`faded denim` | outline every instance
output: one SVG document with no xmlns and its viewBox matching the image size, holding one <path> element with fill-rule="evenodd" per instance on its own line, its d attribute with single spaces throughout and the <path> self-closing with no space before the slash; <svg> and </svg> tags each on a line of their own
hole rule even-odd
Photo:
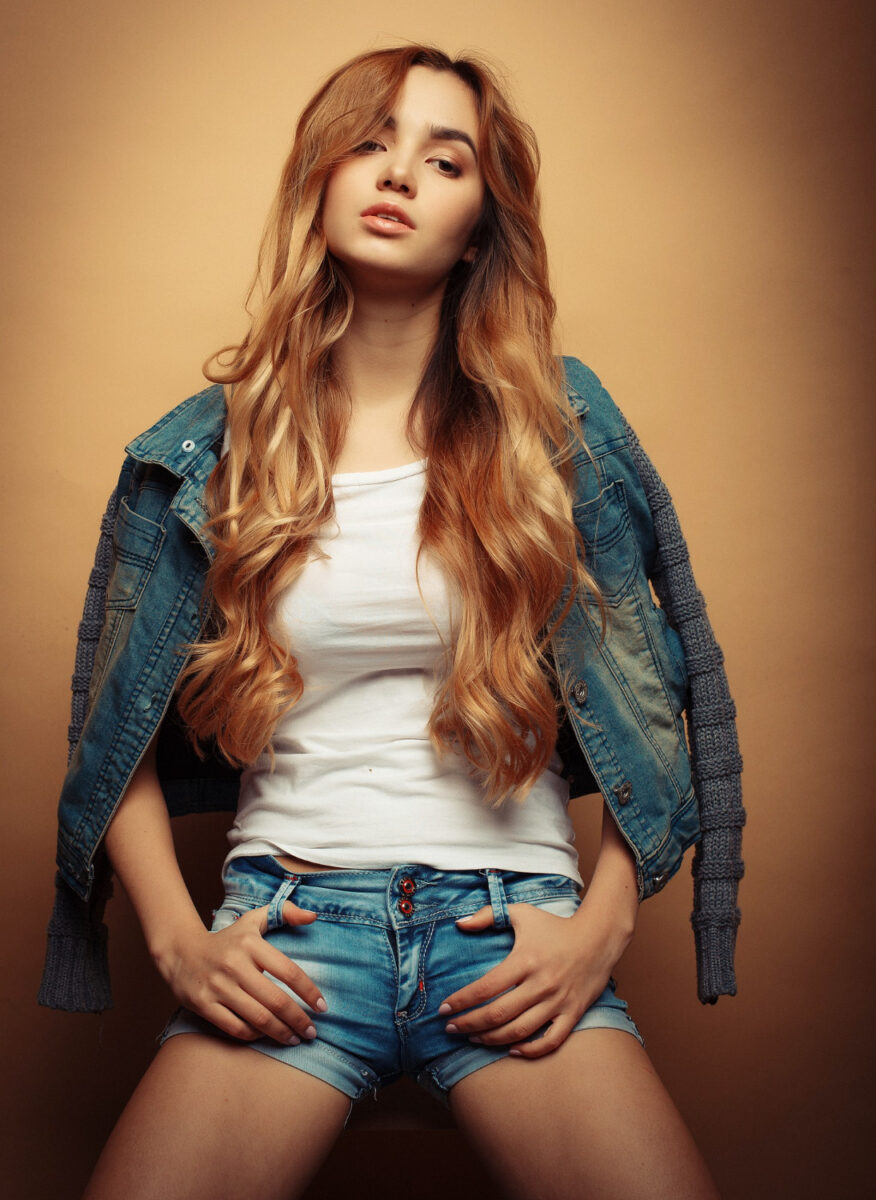
<svg viewBox="0 0 876 1200">
<path fill-rule="evenodd" d="M 406 1073 L 446 1104 L 449 1090 L 466 1075 L 507 1056 L 509 1046 L 482 1046 L 444 1031 L 450 1017 L 437 1013 L 444 999 L 500 963 L 513 948 L 514 934 L 508 919 L 508 904 L 528 902 L 559 916 L 571 917 L 580 902 L 576 883 L 560 875 L 538 875 L 492 870 L 446 872 L 415 864 L 376 870 L 336 870 L 294 874 L 272 857 L 233 859 L 224 869 L 225 900 L 214 916 L 213 931 L 220 930 L 251 909 L 269 905 L 267 939 L 303 969 L 324 994 L 329 1011 L 312 1015 L 318 1038 L 291 1047 L 265 1037 L 249 1046 L 326 1081 L 355 1101 Z M 597 1027 L 619 1028 L 644 1041 L 611 982 L 576 1024 L 575 1030 Z M 182 1009 L 170 1021 L 160 1040 L 190 1031 L 225 1037 L 214 1025 Z M 474 934 L 456 928 L 455 920 L 492 903 L 495 927 Z M 282 905 L 289 900 L 320 915 L 311 925 L 289 926 L 282 923 Z"/>
</svg>

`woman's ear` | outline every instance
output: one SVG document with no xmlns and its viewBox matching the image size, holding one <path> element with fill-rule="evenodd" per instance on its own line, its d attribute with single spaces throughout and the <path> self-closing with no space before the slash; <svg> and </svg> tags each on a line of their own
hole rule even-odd
<svg viewBox="0 0 876 1200">
<path fill-rule="evenodd" d="M 460 261 L 471 263 L 477 255 L 477 246 L 473 244 L 468 247 L 462 256 Z"/>
</svg>

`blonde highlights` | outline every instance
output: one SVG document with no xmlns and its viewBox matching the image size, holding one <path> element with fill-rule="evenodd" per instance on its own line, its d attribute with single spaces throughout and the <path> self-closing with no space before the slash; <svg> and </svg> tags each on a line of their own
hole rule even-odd
<svg viewBox="0 0 876 1200">
<path fill-rule="evenodd" d="M 578 437 L 551 342 L 554 314 L 537 195 L 538 152 L 532 130 L 515 115 L 488 66 L 471 57 L 454 60 L 429 47 L 408 46 L 361 55 L 334 73 L 302 113 L 265 234 L 249 303 L 252 327 L 242 343 L 223 352 L 204 369 L 207 378 L 227 384 L 229 449 L 209 480 L 206 497 L 215 556 L 208 575 L 209 633 L 192 648 L 179 699 L 180 712 L 199 743 L 211 739 L 230 762 L 245 766 L 268 748 L 277 719 L 295 705 L 305 687 L 293 652 L 272 623 L 278 601 L 316 550 L 315 538 L 333 514 L 331 475 L 343 444 L 350 408 L 349 396 L 332 367 L 331 349 L 349 323 L 355 299 L 342 267 L 327 250 L 319 214 L 330 172 L 385 122 L 409 69 L 416 64 L 452 72 L 472 89 L 479 117 L 479 157 L 486 190 L 474 261 L 454 266 L 445 290 L 436 342 L 407 419 L 428 458 L 426 492 L 419 519 L 420 547 L 445 570 L 459 597 L 457 626 L 436 671 L 437 687 L 428 731 L 436 750 L 462 752 L 483 781 L 487 802 L 522 799 L 549 761 L 556 742 L 558 712 L 548 640 L 581 588 L 598 597 L 572 517 L 570 458 Z"/>
</svg>

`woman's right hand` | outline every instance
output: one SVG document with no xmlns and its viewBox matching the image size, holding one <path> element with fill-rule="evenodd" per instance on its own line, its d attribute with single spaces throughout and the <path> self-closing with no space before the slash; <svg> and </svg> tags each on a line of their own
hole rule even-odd
<svg viewBox="0 0 876 1200">
<path fill-rule="evenodd" d="M 318 988 L 301 968 L 265 939 L 268 909 L 266 905 L 243 914 L 227 926 L 214 932 L 188 927 L 153 955 L 157 967 L 179 1001 L 229 1035 L 248 1042 L 266 1035 L 286 1045 L 316 1038 L 316 1030 L 308 1013 L 291 997 L 263 974 L 266 970 L 284 983 L 315 1011 L 326 1011 L 327 1005 Z M 289 925 L 310 924 L 318 915 L 287 900 L 282 909 L 284 922 Z"/>
</svg>

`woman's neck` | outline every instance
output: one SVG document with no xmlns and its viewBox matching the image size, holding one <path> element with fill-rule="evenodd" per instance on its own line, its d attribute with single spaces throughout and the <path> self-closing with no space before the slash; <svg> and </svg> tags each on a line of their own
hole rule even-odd
<svg viewBox="0 0 876 1200">
<path fill-rule="evenodd" d="M 437 335 L 441 302 L 441 294 L 421 298 L 406 297 L 395 300 L 357 297 L 351 321 L 332 351 L 335 367 L 347 385 L 354 408 L 383 408 L 389 401 L 411 403 Z"/>
<path fill-rule="evenodd" d="M 351 399 L 351 415 L 345 442 L 334 470 L 340 472 L 377 470 L 411 461 L 422 456 L 423 446 L 408 439 L 406 429 L 409 410 L 437 335 L 441 297 L 432 295 L 419 301 L 408 297 L 394 301 L 362 299 L 357 295 L 353 316 L 343 336 L 333 347 L 334 366 L 347 386 Z"/>
</svg>

